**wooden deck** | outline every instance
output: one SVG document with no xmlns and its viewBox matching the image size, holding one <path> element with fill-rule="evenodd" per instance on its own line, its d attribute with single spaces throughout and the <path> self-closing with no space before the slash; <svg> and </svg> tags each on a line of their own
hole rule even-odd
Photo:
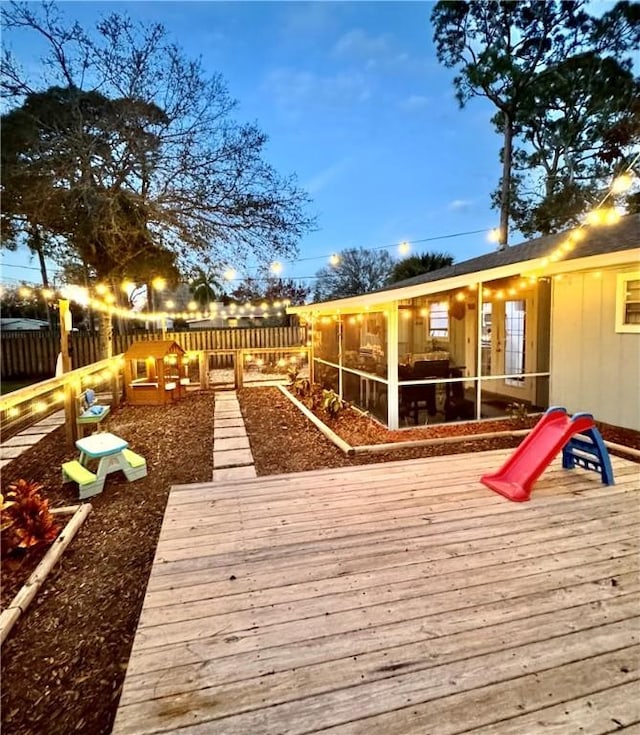
<svg viewBox="0 0 640 735">
<path fill-rule="evenodd" d="M 114 734 L 176 732 L 183 734 L 268 735 L 325 732 L 355 735 L 404 735 L 578 733 L 640 732 L 640 577 L 638 573 L 639 465 L 613 458 L 617 485 L 605 488 L 595 473 L 561 470 L 558 459 L 538 482 L 530 503 L 514 504 L 479 485 L 478 476 L 502 463 L 507 453 L 499 451 L 268 477 L 225 485 L 207 484 L 172 488 L 114 729 Z"/>
</svg>

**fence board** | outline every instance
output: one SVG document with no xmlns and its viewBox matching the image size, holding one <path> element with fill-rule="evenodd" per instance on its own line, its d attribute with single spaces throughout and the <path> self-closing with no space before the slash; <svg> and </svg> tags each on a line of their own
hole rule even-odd
<svg viewBox="0 0 640 735">
<path fill-rule="evenodd" d="M 306 344 L 307 335 L 305 327 L 294 326 L 290 327 L 246 328 L 228 328 L 180 332 L 167 332 L 166 339 L 174 340 L 189 352 L 217 349 L 227 349 L 231 352 L 237 349 L 293 347 Z M 0 336 L 2 365 L 1 370 L 4 379 L 40 378 L 54 376 L 57 356 L 60 349 L 59 334 L 54 332 L 3 332 Z M 87 334 L 71 333 L 70 338 L 73 368 L 82 367 L 96 362 L 99 358 L 99 339 L 97 334 Z M 163 339 L 160 333 L 143 333 L 139 334 L 113 334 L 113 354 L 124 353 L 134 341 Z M 225 361 L 232 364 L 231 357 Z"/>
</svg>

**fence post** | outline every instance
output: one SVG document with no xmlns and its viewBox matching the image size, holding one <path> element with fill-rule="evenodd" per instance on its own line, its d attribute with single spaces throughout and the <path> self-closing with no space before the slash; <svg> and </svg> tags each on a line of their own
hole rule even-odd
<svg viewBox="0 0 640 735">
<path fill-rule="evenodd" d="M 112 375 L 111 379 L 112 407 L 115 408 L 119 406 L 121 393 L 120 394 L 119 376 L 120 378 L 119 364 L 112 359 L 110 369 Z"/>
<path fill-rule="evenodd" d="M 199 371 L 199 377 L 200 389 L 208 389 L 208 372 L 206 369 L 206 354 L 204 350 L 200 350 L 198 353 Z"/>
<path fill-rule="evenodd" d="M 244 354 L 244 350 L 239 349 L 235 351 L 234 372 L 234 385 L 236 390 L 242 389 L 243 385 L 243 376 Z"/>
</svg>

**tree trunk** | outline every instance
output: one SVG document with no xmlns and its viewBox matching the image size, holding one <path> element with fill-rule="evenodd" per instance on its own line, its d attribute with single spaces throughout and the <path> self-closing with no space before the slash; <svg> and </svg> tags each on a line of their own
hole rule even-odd
<svg viewBox="0 0 640 735">
<path fill-rule="evenodd" d="M 99 359 L 105 359 L 113 356 L 113 337 L 112 318 L 110 313 L 101 312 L 100 312 L 99 335 L 99 350 L 100 352 Z"/>
<path fill-rule="evenodd" d="M 48 274 L 40 234 L 37 229 L 35 226 L 31 231 L 29 239 L 29 248 L 37 253 L 39 263 L 43 288 L 49 289 Z M 49 306 L 46 298 L 42 297 L 47 319 L 49 331 L 52 331 L 53 327 Z"/>
<path fill-rule="evenodd" d="M 513 123 L 509 113 L 503 111 L 504 119 L 503 173 L 502 174 L 500 204 L 500 229 L 499 250 L 505 249 L 508 245 L 509 222 L 511 193 L 511 179 L 513 136 Z"/>
</svg>

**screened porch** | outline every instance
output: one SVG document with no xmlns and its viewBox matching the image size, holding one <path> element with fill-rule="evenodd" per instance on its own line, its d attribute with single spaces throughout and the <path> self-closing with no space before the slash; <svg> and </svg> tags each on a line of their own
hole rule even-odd
<svg viewBox="0 0 640 735">
<path fill-rule="evenodd" d="M 548 408 L 549 384 L 549 344 L 551 285 L 549 279 L 528 279 L 517 276 L 471 284 L 464 287 L 378 304 L 363 300 L 362 307 L 350 305 L 341 310 L 323 310 L 320 303 L 311 315 L 315 381 L 376 418 L 391 428 L 496 418 L 521 413 L 535 413 Z"/>
</svg>

